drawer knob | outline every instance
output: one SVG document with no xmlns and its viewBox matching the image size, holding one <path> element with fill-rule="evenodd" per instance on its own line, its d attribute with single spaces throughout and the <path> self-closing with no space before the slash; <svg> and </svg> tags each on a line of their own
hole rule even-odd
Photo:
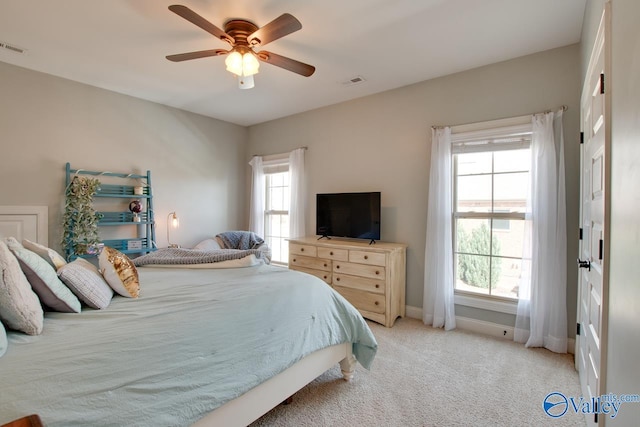
<svg viewBox="0 0 640 427">
<path fill-rule="evenodd" d="M 331 251 L 330 254 L 331 255 L 335 254 Z"/>
<path fill-rule="evenodd" d="M 375 304 L 376 306 L 380 304 L 379 303 L 378 301 L 375 301 Z"/>
<path fill-rule="evenodd" d="M 378 284 L 376 284 L 375 287 L 378 288 L 381 286 Z"/>
<path fill-rule="evenodd" d="M 328 264 L 324 263 L 324 267 L 327 267 L 327 265 Z"/>
<path fill-rule="evenodd" d="M 366 255 L 364 255 L 364 259 L 367 260 L 368 258 L 368 256 Z"/>
<path fill-rule="evenodd" d="M 327 278 L 326 274 L 325 276 L 322 277 L 326 280 Z"/>
<path fill-rule="evenodd" d="M 336 269 L 339 269 L 341 267 L 338 265 L 336 265 Z"/>
<path fill-rule="evenodd" d="M 338 278 L 337 276 L 336 281 L 338 281 L 339 283 L 340 279 L 339 276 Z"/>
<path fill-rule="evenodd" d="M 378 271 L 376 271 L 375 274 L 378 275 L 381 273 Z"/>
<path fill-rule="evenodd" d="M 304 248 L 301 248 L 300 251 L 303 252 L 304 252 Z"/>
<path fill-rule="evenodd" d="M 297 261 L 294 257 L 293 262 L 295 263 Z"/>
</svg>

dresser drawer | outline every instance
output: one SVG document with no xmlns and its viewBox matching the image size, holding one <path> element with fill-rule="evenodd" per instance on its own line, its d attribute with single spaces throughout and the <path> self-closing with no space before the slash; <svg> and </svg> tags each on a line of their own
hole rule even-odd
<svg viewBox="0 0 640 427">
<path fill-rule="evenodd" d="M 370 265 L 385 266 L 386 264 L 386 256 L 384 253 L 380 253 L 367 251 L 349 250 L 349 262 L 366 264 Z"/>
<path fill-rule="evenodd" d="M 293 254 L 289 254 L 289 265 L 292 266 L 299 267 L 308 268 L 325 271 L 332 271 L 332 264 L 330 260 L 327 260 L 318 258 L 314 258 Z"/>
<path fill-rule="evenodd" d="M 338 286 L 334 286 L 334 289 L 340 293 L 344 297 L 355 307 L 360 310 L 369 311 L 375 313 L 385 313 L 385 298 L 383 295 L 366 292 Z"/>
<path fill-rule="evenodd" d="M 370 265 L 359 264 L 347 262 L 339 262 L 337 261 L 333 263 L 333 272 L 365 277 L 383 280 L 385 279 L 385 267 Z"/>
<path fill-rule="evenodd" d="M 329 285 L 333 284 L 332 283 L 332 273 L 329 271 L 316 270 L 302 267 L 295 266 L 291 269 L 299 271 L 318 277 Z"/>
<path fill-rule="evenodd" d="M 349 255 L 349 251 L 345 249 L 337 249 L 333 248 L 317 247 L 317 257 L 324 258 L 341 261 L 348 261 Z"/>
<path fill-rule="evenodd" d="M 292 254 L 307 255 L 305 256 L 313 257 L 317 256 L 317 250 L 316 246 L 300 244 L 296 243 L 289 243 L 289 253 Z"/>
<path fill-rule="evenodd" d="M 385 293 L 385 281 L 343 274 L 333 273 L 333 284 L 338 286 L 350 288 L 374 293 L 383 294 Z"/>
</svg>

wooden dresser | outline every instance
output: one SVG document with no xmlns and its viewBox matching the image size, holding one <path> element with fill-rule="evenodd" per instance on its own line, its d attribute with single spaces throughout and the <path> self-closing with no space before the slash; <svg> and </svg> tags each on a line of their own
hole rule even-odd
<svg viewBox="0 0 640 427">
<path fill-rule="evenodd" d="M 406 244 L 383 242 L 370 244 L 366 241 L 340 240 L 335 238 L 318 240 L 315 236 L 301 238 L 289 240 L 289 268 L 317 276 L 330 285 L 356 307 L 364 317 L 389 327 L 393 326 L 396 318 L 405 316 L 406 256 Z"/>
</svg>

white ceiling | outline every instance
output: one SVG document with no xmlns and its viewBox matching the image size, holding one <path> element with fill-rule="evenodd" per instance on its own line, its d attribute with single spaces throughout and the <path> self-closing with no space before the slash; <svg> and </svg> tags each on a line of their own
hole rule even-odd
<svg viewBox="0 0 640 427">
<path fill-rule="evenodd" d="M 247 126 L 500 61 L 579 42 L 586 0 L 173 0 L 0 0 L 0 41 L 26 49 L 28 53 L 22 55 L 0 48 L 1 61 L 242 125 Z M 227 49 L 228 45 L 168 10 L 170 4 L 184 4 L 221 29 L 230 18 L 244 18 L 261 27 L 286 11 L 301 21 L 303 29 L 267 45 L 264 49 L 316 66 L 315 75 L 306 78 L 269 64 L 262 64 L 253 89 L 240 91 L 233 75 L 225 70 L 224 57 L 212 57 L 176 63 L 166 60 L 165 55 L 217 48 Z M 349 86 L 343 83 L 358 75 L 367 80 L 363 83 Z"/>
</svg>

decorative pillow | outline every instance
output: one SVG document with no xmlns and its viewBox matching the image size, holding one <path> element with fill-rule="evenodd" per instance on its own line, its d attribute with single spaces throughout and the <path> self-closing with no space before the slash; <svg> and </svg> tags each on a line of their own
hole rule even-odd
<svg viewBox="0 0 640 427">
<path fill-rule="evenodd" d="M 1 321 L 0 324 L 0 357 L 2 357 L 6 351 L 8 346 L 8 344 L 6 332 L 2 323 Z"/>
<path fill-rule="evenodd" d="M 38 243 L 31 241 L 27 239 L 23 239 L 22 242 L 23 247 L 35 253 L 41 257 L 57 270 L 63 266 L 67 263 L 65 259 L 56 251 Z"/>
<path fill-rule="evenodd" d="M 79 299 L 85 303 L 90 307 L 100 309 L 106 308 L 110 303 L 113 296 L 113 291 L 95 266 L 90 262 L 82 258 L 78 258 L 73 261 L 61 267 L 57 272 L 59 277 Z"/>
<path fill-rule="evenodd" d="M 81 304 L 77 297 L 61 282 L 52 266 L 39 256 L 33 252 L 25 248 L 13 237 L 5 238 L 6 244 L 18 260 L 22 269 L 35 293 L 37 294 L 42 304 L 55 311 L 64 312 L 75 312 L 77 313 L 81 311 Z"/>
<path fill-rule="evenodd" d="M 140 290 L 139 283 L 138 273 L 136 268 L 132 261 L 125 255 L 113 248 L 105 246 L 99 256 L 99 265 L 100 271 L 109 285 L 115 292 L 124 297 L 137 298 Z"/>
<path fill-rule="evenodd" d="M 32 335 L 36 335 L 42 333 L 43 323 L 43 311 L 37 296 L 33 291 L 20 267 L 16 258 L 8 248 L 4 241 L 0 240 L 0 318 L 7 328 L 14 329 Z"/>
<path fill-rule="evenodd" d="M 193 249 L 196 250 L 205 251 L 216 250 L 221 249 L 221 247 L 217 240 L 213 238 L 211 238 L 202 241 L 196 245 Z"/>
</svg>

